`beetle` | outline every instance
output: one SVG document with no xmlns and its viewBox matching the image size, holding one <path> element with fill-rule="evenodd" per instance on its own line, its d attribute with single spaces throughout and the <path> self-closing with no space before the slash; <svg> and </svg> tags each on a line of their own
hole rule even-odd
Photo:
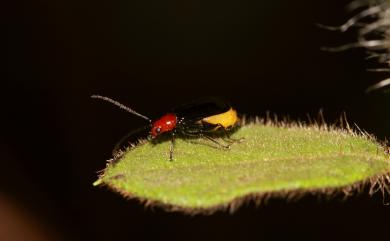
<svg viewBox="0 0 390 241">
<path fill-rule="evenodd" d="M 145 127 L 150 129 L 149 134 L 152 140 L 164 134 L 171 134 L 171 139 L 169 160 L 173 160 L 173 153 L 175 137 L 178 134 L 191 137 L 203 137 L 224 148 L 229 149 L 231 144 L 240 140 L 230 138 L 230 131 L 239 125 L 239 118 L 235 109 L 230 104 L 215 97 L 205 97 L 197 99 L 193 101 L 176 107 L 159 118 L 154 121 L 148 117 L 139 113 L 128 107 L 108 97 L 97 95 L 92 95 L 91 98 L 100 99 L 113 104 L 128 112 L 133 114 L 148 121 L 150 123 Z M 228 145 L 224 145 L 215 140 L 211 135 L 222 130 L 224 135 L 228 137 Z"/>
</svg>

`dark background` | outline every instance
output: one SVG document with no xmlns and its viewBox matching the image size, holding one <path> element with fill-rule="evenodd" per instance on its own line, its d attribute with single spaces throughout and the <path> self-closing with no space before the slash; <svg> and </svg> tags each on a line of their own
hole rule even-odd
<svg viewBox="0 0 390 241">
<path fill-rule="evenodd" d="M 348 1 L 309 0 L 255 1 L 103 1 L 43 0 L 26 2 L 15 1 L 2 10 L 5 26 L 6 72 L 1 82 L 0 179 L 0 240 L 34 240 L 34 235 L 51 240 L 88 240 L 101 241 L 116 240 L 226 240 L 250 239 L 267 240 L 372 240 L 376 238 L 386 239 L 390 212 L 389 207 L 382 204 L 382 196 L 361 194 L 346 200 L 319 200 L 315 197 L 305 197 L 301 201 L 289 203 L 282 199 L 271 199 L 267 205 L 256 207 L 251 203 L 242 207 L 232 215 L 221 211 L 211 216 L 191 217 L 158 209 L 146 209 L 136 201 L 127 201 L 118 195 L 102 188 L 91 187 L 99 169 L 103 169 L 114 145 L 125 133 L 143 124 L 143 120 L 130 115 L 110 105 L 88 98 L 92 94 L 100 94 L 112 97 L 151 117 L 157 117 L 171 107 L 199 96 L 216 95 L 229 99 L 241 113 L 264 116 L 267 111 L 296 120 L 305 120 L 307 114 L 315 115 L 322 108 L 328 122 L 334 122 L 345 110 L 349 120 L 382 140 L 390 137 L 389 96 L 380 91 L 366 94 L 364 89 L 386 76 L 365 71 L 369 67 L 364 50 L 358 49 L 337 53 L 321 52 L 321 46 L 335 46 L 355 41 L 355 32 L 341 34 L 318 28 L 315 23 L 339 25 L 353 15 L 344 9 Z M 35 230 L 38 234 L 27 234 L 26 227 Z"/>
</svg>

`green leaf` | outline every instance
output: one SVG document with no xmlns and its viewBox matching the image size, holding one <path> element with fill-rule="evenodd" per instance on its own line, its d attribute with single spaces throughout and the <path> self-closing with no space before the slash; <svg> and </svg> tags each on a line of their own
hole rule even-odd
<svg viewBox="0 0 390 241">
<path fill-rule="evenodd" d="M 136 198 L 145 202 L 191 213 L 213 211 L 221 208 L 232 207 L 249 197 L 259 200 L 263 197 L 273 195 L 288 197 L 292 195 L 313 192 L 351 191 L 356 187 L 370 180 L 383 180 L 390 171 L 389 156 L 381 145 L 367 135 L 357 134 L 351 131 L 325 127 L 293 125 L 287 126 L 277 126 L 270 124 L 250 124 L 242 127 L 232 135 L 232 138 L 245 138 L 240 142 L 234 143 L 229 150 L 220 148 L 206 139 L 176 139 L 174 153 L 175 159 L 169 162 L 169 141 L 155 144 L 145 141 L 126 151 L 113 162 L 109 162 L 104 172 L 94 185 L 102 184 L 106 185 L 127 197 Z M 225 143 L 220 138 L 218 142 Z"/>
</svg>

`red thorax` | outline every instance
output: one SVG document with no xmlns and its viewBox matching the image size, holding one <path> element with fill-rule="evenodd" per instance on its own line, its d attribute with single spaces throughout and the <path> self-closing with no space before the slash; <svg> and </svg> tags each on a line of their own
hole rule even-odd
<svg viewBox="0 0 390 241">
<path fill-rule="evenodd" d="M 155 121 L 152 125 L 151 132 L 151 136 L 154 138 L 163 133 L 166 132 L 173 130 L 176 127 L 177 119 L 176 115 L 172 113 L 167 113 L 159 119 Z"/>
</svg>

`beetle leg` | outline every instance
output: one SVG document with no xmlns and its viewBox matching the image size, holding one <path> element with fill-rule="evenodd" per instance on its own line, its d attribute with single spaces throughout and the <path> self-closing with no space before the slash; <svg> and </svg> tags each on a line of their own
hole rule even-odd
<svg viewBox="0 0 390 241">
<path fill-rule="evenodd" d="M 173 159 L 174 148 L 175 136 L 175 132 L 172 132 L 171 137 L 170 147 L 169 151 L 170 157 L 169 155 L 169 160 L 172 161 Z"/>
<path fill-rule="evenodd" d="M 237 139 L 231 138 L 229 134 L 225 139 L 224 137 L 224 141 L 225 141 L 232 144 L 234 143 L 238 143 L 242 142 L 245 138 L 241 138 Z"/>
<path fill-rule="evenodd" d="M 207 135 L 203 135 L 203 134 L 200 136 L 204 137 L 220 146 L 221 147 L 228 149 L 230 149 L 230 145 L 228 144 L 229 145 L 224 145 L 219 142 L 213 138 Z"/>
<path fill-rule="evenodd" d="M 241 142 L 246 138 L 241 138 L 237 139 L 231 138 L 231 133 L 228 132 L 227 129 L 220 124 L 216 124 L 218 125 L 220 129 L 222 129 L 225 135 L 225 138 L 223 138 L 224 141 L 229 143 L 232 144 L 237 142 Z"/>
<path fill-rule="evenodd" d="M 193 126 L 189 128 L 182 128 L 181 131 L 184 134 L 188 136 L 192 136 L 201 138 L 205 138 L 211 141 L 216 144 L 221 148 L 228 149 L 230 149 L 230 144 L 226 145 L 223 144 L 206 134 L 211 133 L 211 129 L 201 129 L 205 127 L 203 126 L 201 127 L 197 126 Z M 199 128 L 194 128 L 197 127 Z M 214 127 L 213 128 L 214 130 Z"/>
</svg>

